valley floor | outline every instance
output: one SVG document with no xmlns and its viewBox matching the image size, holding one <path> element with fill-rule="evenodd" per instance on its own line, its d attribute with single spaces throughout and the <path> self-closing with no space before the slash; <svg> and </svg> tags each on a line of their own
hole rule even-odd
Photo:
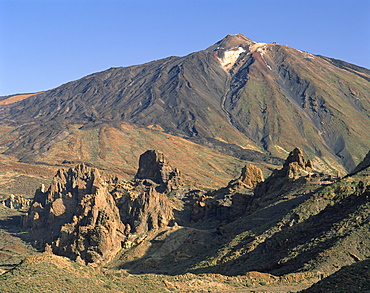
<svg viewBox="0 0 370 293">
<path fill-rule="evenodd" d="M 19 228 L 20 220 L 22 213 L 16 210 L 0 207 L 0 292 L 121 292 L 231 292 L 297 292 L 308 287 L 313 283 L 307 282 L 272 284 L 261 274 L 230 277 L 217 274 L 188 274 L 173 276 L 158 274 L 130 274 L 125 270 L 106 268 L 96 268 L 80 265 L 66 258 L 46 252 L 40 252 L 35 249 L 27 242 L 26 233 Z"/>
</svg>

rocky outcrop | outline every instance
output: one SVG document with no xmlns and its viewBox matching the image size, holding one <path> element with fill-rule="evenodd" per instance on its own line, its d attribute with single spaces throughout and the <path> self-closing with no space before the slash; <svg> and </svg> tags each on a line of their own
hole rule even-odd
<svg viewBox="0 0 370 293">
<path fill-rule="evenodd" d="M 170 165 L 168 160 L 163 153 L 156 150 L 148 150 L 140 156 L 138 170 L 134 180 L 127 184 L 116 190 L 122 194 L 117 200 L 117 204 L 119 208 L 122 221 L 126 225 L 126 229 L 132 234 L 138 234 L 145 233 L 153 229 L 157 229 L 169 225 L 174 219 L 173 206 L 166 193 L 178 188 L 183 184 L 179 170 Z"/>
<path fill-rule="evenodd" d="M 41 188 L 37 190 L 32 204 L 23 222 L 25 227 L 31 227 L 31 234 L 42 244 L 46 243 L 51 246 L 53 252 L 87 264 L 102 264 L 112 258 L 121 247 L 124 236 L 125 228 L 120 219 L 119 211 L 112 196 L 109 192 L 105 181 L 98 170 L 82 164 L 68 170 L 60 169 L 56 174 L 51 185 L 48 190 Z"/>
<path fill-rule="evenodd" d="M 145 233 L 153 229 L 157 229 L 169 225 L 174 219 L 173 207 L 168 197 L 164 194 L 157 192 L 153 186 L 142 188 L 138 187 L 127 196 L 123 196 L 118 200 L 118 204 L 122 221 L 126 227 L 126 231 L 132 234 L 138 234 Z"/>
<path fill-rule="evenodd" d="M 29 208 L 32 201 L 32 200 L 24 198 L 25 197 L 18 195 L 16 196 L 12 194 L 10 195 L 5 200 L 4 198 L 1 202 L 4 207 L 7 207 L 11 209 L 19 209 L 17 210 L 25 209 Z"/>
<path fill-rule="evenodd" d="M 156 188 L 158 192 L 170 191 L 177 188 L 182 185 L 182 180 L 180 172 L 177 168 L 173 168 L 163 153 L 159 151 L 155 150 L 148 150 L 140 156 L 139 163 L 139 167 L 135 177 L 136 179 L 143 180 L 151 181 L 153 183 L 157 184 Z"/>
<path fill-rule="evenodd" d="M 283 167 L 279 172 L 279 176 L 284 177 L 286 177 L 296 179 L 302 176 L 306 176 L 312 173 L 313 164 L 311 160 L 306 160 L 303 155 L 302 149 L 298 148 L 295 148 L 289 155 L 283 165 Z"/>
<path fill-rule="evenodd" d="M 215 228 L 222 224 L 229 223 L 242 216 L 245 215 L 247 207 L 253 203 L 252 191 L 244 192 L 235 191 L 224 195 L 223 197 L 218 196 L 214 197 L 204 194 L 195 199 L 192 207 L 192 211 L 190 216 L 191 224 L 199 223 L 196 225 L 210 228 Z"/>
<path fill-rule="evenodd" d="M 312 175 L 313 171 L 313 165 L 311 161 L 304 158 L 302 150 L 299 148 L 295 148 L 288 156 L 286 160 L 283 165 L 282 169 L 278 170 L 274 170 L 270 176 L 263 182 L 259 183 L 256 187 L 255 192 L 256 197 L 260 197 L 269 194 L 281 193 L 290 187 L 293 182 L 303 177 Z"/>
<path fill-rule="evenodd" d="M 206 220 L 208 216 L 208 211 L 213 208 L 214 208 L 215 204 L 215 198 L 211 196 L 198 191 L 198 192 L 192 194 L 191 196 L 191 200 L 192 204 L 190 218 L 190 224 L 193 224 L 202 221 Z"/>
<path fill-rule="evenodd" d="M 24 227 L 30 227 L 32 237 L 37 240 L 41 247 L 47 245 L 55 254 L 62 255 L 86 264 L 103 264 L 112 258 L 125 242 L 130 234 L 140 234 L 169 225 L 174 219 L 173 205 L 164 192 L 168 192 L 182 185 L 181 173 L 169 164 L 163 153 L 156 151 L 147 151 L 140 157 L 139 168 L 134 180 L 130 182 L 121 182 L 116 178 L 103 177 L 98 170 L 82 164 L 68 170 L 60 169 L 54 177 L 51 186 L 46 190 L 44 186 L 37 190 L 33 201 L 27 215 L 23 220 Z"/>
<path fill-rule="evenodd" d="M 214 222 L 230 222 L 243 215 L 246 211 L 246 207 L 252 203 L 252 191 L 258 184 L 264 180 L 262 169 L 250 164 L 248 164 L 242 168 L 241 173 L 239 177 L 229 182 L 227 186 L 208 194 L 200 192 L 193 194 L 193 201 L 192 212 L 190 218 L 193 224 L 201 221 Z"/>
<path fill-rule="evenodd" d="M 228 188 L 232 189 L 247 188 L 255 188 L 260 181 L 261 183 L 264 179 L 263 173 L 261 169 L 253 165 L 249 164 L 247 164 L 247 165 L 243 167 L 240 175 L 237 179 L 229 181 Z"/>
</svg>

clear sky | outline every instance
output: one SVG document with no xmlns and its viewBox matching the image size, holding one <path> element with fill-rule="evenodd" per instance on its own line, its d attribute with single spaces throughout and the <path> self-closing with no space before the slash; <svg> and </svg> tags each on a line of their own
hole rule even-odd
<svg viewBox="0 0 370 293">
<path fill-rule="evenodd" d="M 139 64 L 171 56 L 183 56 L 206 48 L 229 34 L 242 33 L 253 40 L 261 42 L 275 42 L 309 52 L 339 59 L 365 67 L 370 69 L 370 0 L 364 0 L 224 0 L 75 0 L 0 0 L 0 95 L 34 92 L 50 89 L 92 73 L 115 67 Z"/>
</svg>

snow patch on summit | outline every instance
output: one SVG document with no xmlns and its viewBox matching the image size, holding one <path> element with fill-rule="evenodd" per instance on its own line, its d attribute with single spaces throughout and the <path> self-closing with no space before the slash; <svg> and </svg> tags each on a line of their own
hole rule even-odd
<svg viewBox="0 0 370 293">
<path fill-rule="evenodd" d="M 241 47 L 236 47 L 238 48 L 233 48 L 224 52 L 224 54 L 223 58 L 218 58 L 219 61 L 222 67 L 227 71 L 229 71 L 233 66 L 239 57 L 241 53 L 246 52 L 246 50 Z"/>
<path fill-rule="evenodd" d="M 262 52 L 266 49 L 267 45 L 267 43 L 256 43 L 252 45 L 249 48 L 250 52 L 252 53 L 257 51 L 258 52 Z"/>
</svg>

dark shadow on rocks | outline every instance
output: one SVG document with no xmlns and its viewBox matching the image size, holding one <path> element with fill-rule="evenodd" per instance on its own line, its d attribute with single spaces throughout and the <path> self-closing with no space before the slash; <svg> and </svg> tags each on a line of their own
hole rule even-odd
<svg viewBox="0 0 370 293">
<path fill-rule="evenodd" d="M 337 232 L 339 222 L 344 219 L 349 219 L 350 214 L 356 212 L 360 206 L 367 202 L 366 195 L 359 196 L 351 195 L 332 205 L 334 206 L 329 205 L 319 213 L 302 222 L 289 227 L 285 227 L 280 231 L 274 234 L 263 242 L 257 245 L 255 249 L 248 253 L 243 255 L 235 260 L 225 263 L 221 268 L 220 272 L 224 274 L 233 271 L 237 274 L 252 270 L 269 273 L 276 275 L 282 275 L 303 270 L 305 265 L 311 263 L 311 269 L 316 266 L 320 265 L 320 255 L 334 246 L 347 237 L 350 237 L 350 233 L 357 229 L 350 227 L 342 232 Z M 352 263 L 354 260 L 350 258 L 352 248 L 343 245 L 341 250 L 337 251 L 334 257 L 343 258 L 343 262 L 347 262 Z M 365 232 L 362 241 L 368 242 L 369 234 Z M 293 257 L 289 254 L 296 251 L 297 255 Z M 332 272 L 338 269 L 332 265 L 331 270 Z M 362 253 L 369 254 L 365 249 Z M 360 226 L 365 223 L 356 223 Z M 317 242 L 311 242 L 313 238 Z M 285 257 L 287 261 L 282 261 Z M 234 269 L 239 266 L 239 270 Z"/>
</svg>

